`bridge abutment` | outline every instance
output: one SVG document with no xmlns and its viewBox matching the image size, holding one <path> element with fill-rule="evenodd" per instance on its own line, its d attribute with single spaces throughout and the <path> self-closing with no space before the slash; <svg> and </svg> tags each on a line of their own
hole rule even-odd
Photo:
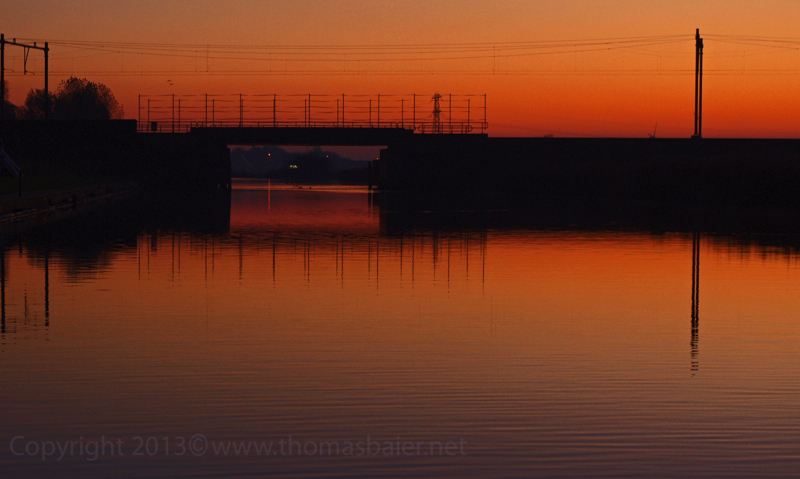
<svg viewBox="0 0 800 479">
<path fill-rule="evenodd" d="M 230 158 L 227 144 L 216 139 L 180 134 L 149 134 L 137 133 L 135 120 L 97 121 L 4 121 L 0 126 L 0 136 L 9 155 L 22 167 L 25 177 L 63 175 L 91 178 L 106 177 L 140 181 L 145 187 L 199 190 L 229 188 L 231 183 Z"/>
</svg>

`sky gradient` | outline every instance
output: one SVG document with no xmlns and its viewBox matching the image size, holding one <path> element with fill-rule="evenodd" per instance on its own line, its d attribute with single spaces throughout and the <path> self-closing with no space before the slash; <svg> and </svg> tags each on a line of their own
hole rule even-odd
<svg viewBox="0 0 800 479">
<path fill-rule="evenodd" d="M 243 94 L 394 95 L 415 93 L 429 98 L 434 93 L 487 95 L 489 134 L 495 136 L 648 136 L 657 127 L 658 137 L 689 137 L 693 132 L 694 66 L 694 30 L 699 27 L 705 39 L 704 137 L 800 137 L 800 120 L 796 113 L 800 97 L 800 43 L 765 44 L 764 37 L 796 37 L 796 19 L 800 17 L 800 2 L 785 0 L 747 1 L 541 1 L 501 0 L 489 3 L 469 0 L 411 1 L 358 0 L 340 1 L 301 0 L 289 2 L 263 1 L 125 2 L 30 0 L 6 0 L 0 18 L 0 32 L 11 38 L 51 42 L 51 90 L 71 74 L 107 84 L 123 104 L 128 118 L 139 118 L 138 95 Z M 6 48 L 6 70 L 12 101 L 20 105 L 29 89 L 42 87 L 42 55 L 32 51 L 28 61 L 29 74 L 22 77 L 22 48 Z M 113 42 L 192 45 L 193 54 L 177 56 L 145 54 L 135 46 L 66 46 L 63 41 Z M 609 50 L 601 44 L 588 46 L 580 40 L 664 36 L 683 35 L 673 43 L 653 42 Z M 275 55 L 262 48 L 260 60 L 226 60 L 212 50 L 236 44 L 234 57 L 242 58 L 243 45 L 275 46 Z M 564 41 L 557 49 L 543 50 L 540 43 L 516 55 L 511 42 L 541 42 Z M 362 54 L 324 48 L 345 45 L 361 47 Z M 757 41 L 726 40 L 722 35 L 759 37 Z M 477 43 L 485 50 L 479 54 L 450 52 L 474 49 Z M 309 55 L 300 53 L 303 46 L 314 46 Z M 293 51 L 281 53 L 279 46 L 294 46 Z M 420 102 L 417 108 L 430 110 L 430 103 Z M 399 46 L 391 55 L 385 46 Z M 383 50 L 362 50 L 381 45 Z M 205 53 L 199 46 L 210 45 Z"/>
</svg>

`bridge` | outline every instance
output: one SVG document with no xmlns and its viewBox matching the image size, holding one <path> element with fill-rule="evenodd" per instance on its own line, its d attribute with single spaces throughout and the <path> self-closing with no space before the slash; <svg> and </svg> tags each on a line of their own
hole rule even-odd
<svg viewBox="0 0 800 479">
<path fill-rule="evenodd" d="M 554 204 L 554 199 L 570 199 L 591 205 L 601 201 L 696 205 L 728 212 L 723 206 L 795 208 L 800 166 L 800 140 L 702 140 L 703 42 L 698 30 L 695 36 L 695 129 L 691 139 L 633 138 L 488 138 L 486 95 L 312 95 L 243 94 L 229 95 L 140 95 L 136 120 L 106 121 L 2 121 L 0 132 L 12 157 L 22 154 L 48 161 L 53 158 L 91 174 L 139 178 L 156 188 L 173 189 L 183 186 L 199 191 L 231 187 L 230 145 L 300 145 L 385 146 L 373 167 L 379 188 L 395 199 L 387 208 L 396 210 L 405 205 L 426 210 L 440 203 L 450 210 L 485 207 L 487 198 L 498 208 Z"/>
<path fill-rule="evenodd" d="M 207 94 L 197 95 L 138 95 L 138 131 L 145 133 L 179 133 L 201 128 L 290 128 L 313 135 L 316 129 L 335 129 L 348 136 L 347 129 L 401 129 L 424 134 L 453 134 L 484 133 L 488 129 L 487 114 L 487 95 L 460 95 L 436 93 L 432 96 L 415 94 L 300 95 L 257 94 L 253 95 L 236 94 L 232 95 Z"/>
<path fill-rule="evenodd" d="M 245 126 L 241 127 L 193 127 L 187 132 L 189 136 L 205 141 L 209 141 L 223 145 L 253 145 L 310 146 L 386 146 L 409 142 L 416 136 L 413 130 L 399 127 L 375 127 L 371 128 L 343 127 L 284 127 Z M 185 133 L 176 133 L 173 135 L 188 135 Z M 174 136 L 168 134 L 158 136 Z"/>
</svg>

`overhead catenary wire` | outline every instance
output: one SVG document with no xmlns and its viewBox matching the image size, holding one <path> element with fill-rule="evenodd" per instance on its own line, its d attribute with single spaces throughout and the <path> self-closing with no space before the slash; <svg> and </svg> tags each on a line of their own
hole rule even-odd
<svg viewBox="0 0 800 479">
<path fill-rule="evenodd" d="M 501 42 L 310 45 L 296 44 L 267 44 L 261 45 L 49 40 L 51 47 L 51 74 L 58 75 L 113 76 L 117 77 L 174 75 L 178 76 L 331 75 L 351 76 L 356 75 L 508 75 L 550 76 L 557 75 L 693 75 L 690 65 L 680 65 L 680 59 L 689 57 L 672 47 L 693 42 L 693 34 L 578 39 Z M 703 34 L 710 41 L 724 45 L 754 47 L 745 51 L 707 51 L 708 58 L 742 58 L 774 52 L 800 50 L 800 38 L 741 35 Z M 575 65 L 557 68 L 535 58 L 611 52 L 655 57 L 657 66 L 646 62 L 638 68 L 627 66 L 612 68 L 606 56 L 597 64 L 584 65 L 582 55 L 580 69 Z M 730 68 L 720 65 L 704 69 L 707 75 L 800 75 L 800 61 L 797 65 Z M 143 61 L 147 57 L 176 59 L 160 69 L 149 62 L 146 69 Z M 204 62 L 203 68 L 188 68 L 181 59 Z M 20 69 L 9 68 L 8 76 L 24 75 Z M 74 67 L 76 62 L 95 60 L 99 63 Z M 43 42 L 41 38 L 19 38 L 20 41 Z M 126 58 L 130 56 L 139 57 L 131 65 Z M 116 60 L 102 60 L 113 56 Z"/>
</svg>

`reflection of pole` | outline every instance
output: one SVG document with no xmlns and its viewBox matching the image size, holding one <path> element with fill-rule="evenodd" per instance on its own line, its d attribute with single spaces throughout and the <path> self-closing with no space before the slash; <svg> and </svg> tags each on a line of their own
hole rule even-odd
<svg viewBox="0 0 800 479">
<path fill-rule="evenodd" d="M 487 241 L 488 238 L 485 232 L 481 236 L 481 249 L 482 271 L 482 292 L 486 293 L 485 292 L 485 275 L 486 263 Z"/>
<path fill-rule="evenodd" d="M 45 275 L 44 279 L 45 281 L 44 287 L 45 297 L 45 326 L 49 327 L 50 308 L 49 301 L 49 249 L 45 249 L 45 256 L 44 261 Z"/>
<path fill-rule="evenodd" d="M 467 234 L 466 239 L 466 278 L 467 284 L 469 281 L 469 254 L 470 238 L 469 234 Z"/>
<path fill-rule="evenodd" d="M 403 269 L 403 236 L 401 233 L 400 242 L 400 277 L 401 283 L 402 285 Z"/>
<path fill-rule="evenodd" d="M 6 332 L 6 315 L 5 280 L 6 276 L 5 259 L 5 249 L 4 245 L 0 245 L 1 250 L 0 253 L 0 333 L 5 334 Z"/>
<path fill-rule="evenodd" d="M 307 284 L 310 284 L 310 265 L 311 247 L 312 243 L 311 242 L 311 238 L 309 235 L 307 238 Z"/>
<path fill-rule="evenodd" d="M 416 239 L 413 235 L 412 238 L 412 269 L 411 273 L 412 283 L 412 289 L 414 289 L 415 279 L 415 251 Z"/>
<path fill-rule="evenodd" d="M 376 290 L 380 289 L 379 288 L 379 283 L 380 261 L 380 236 L 376 237 Z"/>
<path fill-rule="evenodd" d="M 691 369 L 693 372 L 698 370 L 699 337 L 699 272 L 700 250 L 700 233 L 693 233 L 692 274 L 692 287 L 691 340 Z"/>
<path fill-rule="evenodd" d="M 344 240 L 345 242 L 344 236 L 342 236 L 341 258 L 341 268 L 340 270 L 341 283 L 342 290 L 344 287 L 344 251 L 345 245 Z"/>
</svg>

